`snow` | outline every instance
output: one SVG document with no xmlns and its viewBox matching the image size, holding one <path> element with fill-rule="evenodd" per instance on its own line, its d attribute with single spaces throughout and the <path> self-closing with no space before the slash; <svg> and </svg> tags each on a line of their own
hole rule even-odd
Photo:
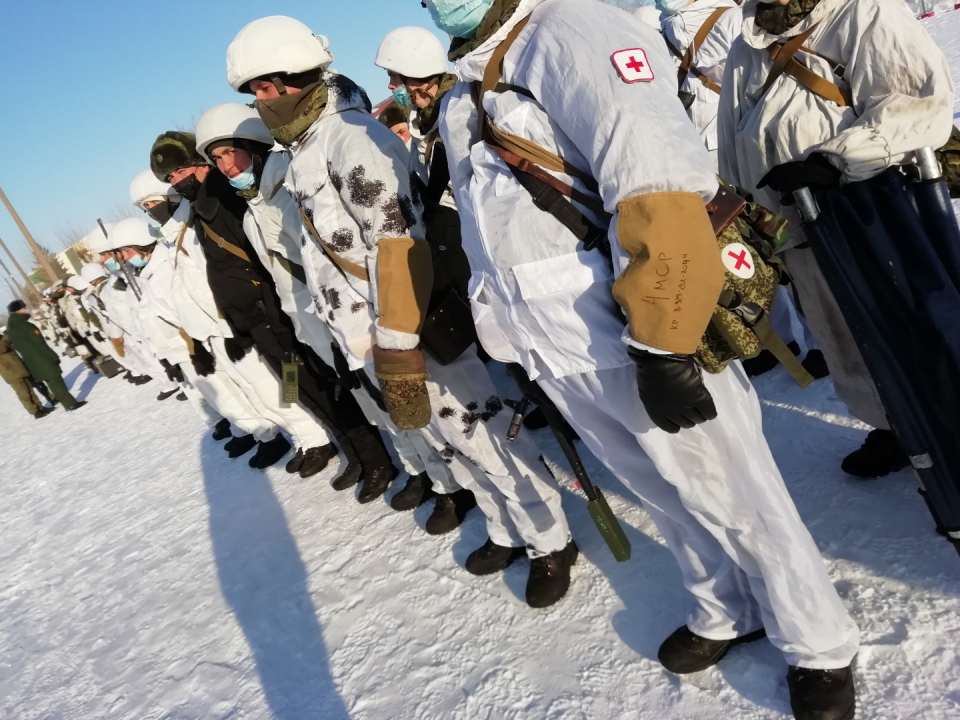
<svg viewBox="0 0 960 720">
<path fill-rule="evenodd" d="M 583 448 L 589 471 L 608 496 L 634 547 L 630 563 L 616 564 L 591 522 L 581 492 L 567 492 L 565 506 L 582 553 L 568 597 L 549 611 L 532 611 L 523 602 L 526 560 L 493 578 L 475 578 L 461 568 L 468 553 L 486 540 L 481 519 L 474 511 L 460 531 L 435 539 L 421 530 L 433 504 L 400 515 L 381 502 L 363 507 L 328 487 L 337 467 L 307 481 L 285 474 L 281 466 L 262 473 L 227 458 L 187 403 L 155 401 L 155 383 L 140 387 L 92 376 L 81 366 L 65 365 L 69 383 L 89 406 L 36 421 L 24 415 L 7 385 L 0 387 L 0 718 L 23 720 L 210 720 L 274 718 L 278 720 L 542 720 L 621 718 L 695 720 L 788 718 L 784 661 L 766 640 L 736 649 L 717 667 L 685 679 L 668 675 L 655 660 L 658 643 L 685 620 L 687 601 L 674 561 L 645 513 Z M 861 718 L 960 718 L 960 557 L 938 536 L 908 472 L 864 483 L 841 473 L 839 460 L 862 441 L 866 429 L 850 417 L 827 379 L 802 392 L 780 369 L 758 380 L 768 438 L 797 504 L 821 549 L 838 590 L 863 631 L 858 673 Z M 927 26 L 960 71 L 960 12 L 927 20 Z M 534 434 L 561 483 L 572 489 L 573 477 L 547 430 Z"/>
</svg>

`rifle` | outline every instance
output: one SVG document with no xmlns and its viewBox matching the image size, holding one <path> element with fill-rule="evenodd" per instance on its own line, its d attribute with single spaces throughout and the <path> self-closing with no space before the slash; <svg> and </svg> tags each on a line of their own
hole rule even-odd
<svg viewBox="0 0 960 720">
<path fill-rule="evenodd" d="M 572 430 L 556 406 L 535 382 L 531 380 L 524 369 L 519 364 L 510 364 L 506 367 L 523 394 L 523 398 L 515 411 L 507 436 L 508 441 L 514 442 L 519 434 L 524 419 L 534 403 L 542 410 L 550 428 L 588 500 L 588 510 L 601 535 L 618 562 L 627 562 L 631 556 L 631 545 L 622 528 L 600 489 L 593 484 L 573 443 Z"/>
<path fill-rule="evenodd" d="M 118 250 L 111 250 L 114 258 L 120 266 L 128 285 L 133 290 L 135 297 L 139 302 L 142 298 L 142 294 L 136 281 L 135 277 L 128 267 L 126 263 L 122 258 Z M 98 217 L 98 223 L 105 237 L 108 238 L 108 233 L 101 219 Z"/>
</svg>

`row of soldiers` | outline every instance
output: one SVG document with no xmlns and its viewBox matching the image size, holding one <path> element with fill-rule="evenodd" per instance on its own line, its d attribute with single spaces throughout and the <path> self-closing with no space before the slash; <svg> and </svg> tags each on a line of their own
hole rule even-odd
<svg viewBox="0 0 960 720">
<path fill-rule="evenodd" d="M 676 556 L 693 601 L 687 623 L 663 641 L 658 658 L 671 673 L 697 672 L 718 663 L 732 646 L 765 637 L 784 653 L 794 714 L 802 720 L 852 718 L 856 709 L 852 667 L 860 638 L 795 507 L 763 435 L 759 401 L 738 359 L 768 348 L 801 379 L 807 372 L 768 328 L 782 264 L 756 238 L 783 250 L 811 328 L 853 412 L 883 432 L 884 413 L 869 415 L 870 374 L 849 369 L 860 358 L 794 223 L 784 229 L 781 216 L 796 217 L 781 197 L 796 188 L 857 180 L 909 160 L 909 150 L 943 146 L 950 135 L 953 89 L 944 59 L 902 3 L 877 0 L 670 1 L 659 29 L 608 5 L 582 0 L 424 0 L 436 26 L 454 39 L 448 51 L 428 31 L 404 27 L 385 37 L 375 62 L 387 71 L 397 104 L 409 106 L 409 148 L 396 122 L 375 120 L 366 92 L 332 67 L 330 41 L 293 18 L 273 15 L 242 28 L 226 51 L 227 81 L 242 97 L 204 113 L 194 133 L 167 131 L 149 149 L 150 170 L 133 180 L 131 199 L 161 227 L 136 218 L 119 222 L 92 245 L 105 271 L 84 268 L 91 297 L 121 293 L 140 325 L 140 338 L 171 382 L 198 392 L 219 430 L 232 428 L 231 454 L 258 446 L 250 465 L 267 468 L 297 446 L 286 470 L 309 478 L 344 452 L 333 488 L 360 487 L 361 504 L 380 498 L 399 473 L 383 440 L 388 438 L 408 477 L 390 505 L 404 511 L 436 497 L 427 532 L 452 532 L 475 506 L 485 515 L 489 539 L 465 561 L 476 575 L 496 574 L 524 555 L 531 559 L 526 598 L 531 607 L 547 608 L 565 595 L 578 552 L 561 505 L 561 492 L 529 434 L 517 434 L 483 360 L 504 362 L 526 396 L 572 433 L 641 501 Z M 772 74 L 769 48 L 779 43 L 822 80 L 836 88 L 843 105 L 824 98 L 824 84 L 798 82 L 796 70 Z M 868 443 L 865 474 L 882 474 L 903 465 L 889 435 Z M 720 175 L 776 211 L 746 204 L 716 178 Z M 136 297 L 118 275 L 122 261 L 135 277 Z M 896 37 L 896 53 L 879 46 Z"/>
</svg>

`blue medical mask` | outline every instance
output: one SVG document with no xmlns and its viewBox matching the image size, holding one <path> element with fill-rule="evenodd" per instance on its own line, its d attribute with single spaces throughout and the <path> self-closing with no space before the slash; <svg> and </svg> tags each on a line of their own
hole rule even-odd
<svg viewBox="0 0 960 720">
<path fill-rule="evenodd" d="M 666 16 L 671 16 L 679 12 L 690 4 L 692 0 L 656 0 L 656 7 L 662 11 Z"/>
<path fill-rule="evenodd" d="M 109 258 L 104 264 L 105 269 L 112 273 L 118 273 L 121 271 L 121 267 L 115 258 Z"/>
<path fill-rule="evenodd" d="M 427 6 L 432 18 L 439 29 L 456 38 L 473 39 L 484 17 L 493 4 L 495 0 L 432 0 Z"/>
<path fill-rule="evenodd" d="M 132 266 L 138 269 L 142 268 L 146 266 L 148 262 L 147 258 L 139 255 L 135 255 L 127 262 Z"/>
<path fill-rule="evenodd" d="M 229 183 L 235 188 L 239 190 L 247 190 L 253 187 L 256 183 L 256 177 L 252 165 L 236 176 L 229 179 Z"/>
<path fill-rule="evenodd" d="M 394 101 L 400 106 L 406 108 L 411 107 L 411 99 L 408 91 L 405 85 L 401 85 L 392 91 Z"/>
</svg>

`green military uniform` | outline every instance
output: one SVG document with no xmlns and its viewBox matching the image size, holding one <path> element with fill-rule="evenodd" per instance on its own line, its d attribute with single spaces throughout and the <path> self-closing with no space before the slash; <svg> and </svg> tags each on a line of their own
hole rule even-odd
<svg viewBox="0 0 960 720">
<path fill-rule="evenodd" d="M 34 394 L 29 372 L 14 350 L 8 337 L 5 335 L 0 338 L 0 377 L 12 387 L 23 406 L 29 414 L 34 415 L 43 407 Z"/>
<path fill-rule="evenodd" d="M 62 377 L 58 355 L 48 345 L 38 329 L 29 320 L 27 315 L 20 313 L 12 313 L 8 319 L 7 335 L 33 379 L 39 382 L 45 382 L 56 399 L 68 410 L 77 406 L 77 401 L 70 393 Z"/>
</svg>

